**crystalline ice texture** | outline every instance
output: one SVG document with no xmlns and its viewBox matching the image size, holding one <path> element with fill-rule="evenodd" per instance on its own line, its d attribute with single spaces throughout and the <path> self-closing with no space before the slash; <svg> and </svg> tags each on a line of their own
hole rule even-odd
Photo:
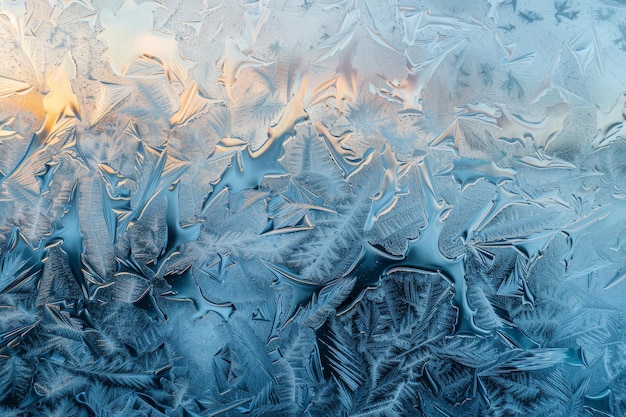
<svg viewBox="0 0 626 417">
<path fill-rule="evenodd" d="M 495 0 L 460 2 L 387 0 L 269 1 L 0 0 L 0 265 L 0 416 L 485 416 L 626 416 L 626 46 L 626 12 L 618 1 L 560 1 L 543 3 Z"/>
</svg>

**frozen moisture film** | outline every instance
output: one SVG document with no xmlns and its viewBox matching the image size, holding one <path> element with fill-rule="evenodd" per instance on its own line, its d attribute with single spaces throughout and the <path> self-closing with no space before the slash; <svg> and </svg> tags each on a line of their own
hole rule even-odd
<svg viewBox="0 0 626 417">
<path fill-rule="evenodd" d="M 403 0 L 161 0 L 0 0 L 0 315 L 0 416 L 170 416 L 175 417 L 252 416 L 625 416 L 626 409 L 626 1 L 622 0 L 542 0 L 417 1 Z"/>
</svg>

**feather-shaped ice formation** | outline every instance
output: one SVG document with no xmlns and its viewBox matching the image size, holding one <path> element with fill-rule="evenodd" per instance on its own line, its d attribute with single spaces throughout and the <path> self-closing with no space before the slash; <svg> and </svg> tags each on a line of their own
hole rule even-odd
<svg viewBox="0 0 626 417">
<path fill-rule="evenodd" d="M 381 416 L 626 415 L 626 345 L 624 339 L 626 267 L 626 78 L 626 11 L 623 0 L 555 1 L 546 5 L 499 0 L 468 2 L 361 0 L 242 1 L 182 1 L 0 0 L 0 235 L 0 416 Z"/>
</svg>

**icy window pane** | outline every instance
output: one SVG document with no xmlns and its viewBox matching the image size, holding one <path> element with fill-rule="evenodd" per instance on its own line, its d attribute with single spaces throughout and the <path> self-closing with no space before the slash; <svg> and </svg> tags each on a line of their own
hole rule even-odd
<svg viewBox="0 0 626 417">
<path fill-rule="evenodd" d="M 0 281 L 0 416 L 481 416 L 626 416 L 626 10 L 619 0 L 507 1 L 309 0 L 161 0 L 0 0 Z"/>
</svg>

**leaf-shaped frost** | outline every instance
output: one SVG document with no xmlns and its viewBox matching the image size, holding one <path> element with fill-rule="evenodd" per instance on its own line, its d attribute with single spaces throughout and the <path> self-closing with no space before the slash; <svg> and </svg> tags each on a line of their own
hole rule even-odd
<svg viewBox="0 0 626 417">
<path fill-rule="evenodd" d="M 468 21 L 455 17 L 437 15 L 433 15 L 429 10 L 421 11 L 411 6 L 398 6 L 400 15 L 404 28 L 404 35 L 403 42 L 410 46 L 413 46 L 419 33 L 429 28 L 435 28 L 445 30 L 462 31 L 469 32 L 473 30 L 484 28 L 481 24 L 475 21 Z"/>
<path fill-rule="evenodd" d="M 70 81 L 76 77 L 76 67 L 70 51 L 64 57 L 62 62 L 50 72 L 46 81 L 49 91 L 43 99 L 43 105 L 45 116 L 42 125 L 32 136 L 26 152 L 7 177 L 17 174 L 34 154 L 51 143 L 74 125 L 80 118 L 80 110 L 77 98 L 72 89 Z"/>
<path fill-rule="evenodd" d="M 115 386 L 123 386 L 138 389 L 146 389 L 155 387 L 161 377 L 158 370 L 150 372 L 135 369 L 132 363 L 124 361 L 120 359 L 112 359 L 102 358 L 95 362 L 81 366 L 77 366 L 74 364 L 65 364 L 59 363 L 58 365 L 79 374 L 85 375 Z"/>
<path fill-rule="evenodd" d="M 0 140 L 2 140 L 16 137 L 20 137 L 17 131 L 13 130 L 10 125 L 15 121 L 15 117 L 10 117 L 10 118 L 0 121 Z M 0 178 L 0 182 L 2 180 L 1 176 Z"/>
<path fill-rule="evenodd" d="M 380 285 L 382 277 L 388 272 L 391 266 L 403 261 L 404 257 L 400 256 L 394 256 L 368 243 L 364 243 L 358 257 L 341 279 L 351 281 L 352 285 L 350 292 L 336 309 L 338 315 L 345 314 L 356 306 L 362 299 L 367 291 L 376 288 Z"/>
<path fill-rule="evenodd" d="M 480 372 L 481 375 L 492 375 L 503 374 L 511 372 L 519 372 L 544 369 L 563 363 L 578 366 L 587 366 L 583 351 L 579 348 L 539 348 L 523 351 L 512 351 L 502 355 L 493 363 Z"/>
<path fill-rule="evenodd" d="M 481 160 L 466 158 L 462 158 L 453 162 L 453 167 L 451 171 L 455 179 L 461 186 L 461 191 L 473 184 L 482 179 L 495 185 L 500 185 L 505 182 L 516 182 L 517 171 L 511 168 L 502 168 L 492 161 Z"/>
<path fill-rule="evenodd" d="M 542 254 L 558 232 L 551 230 L 545 230 L 533 233 L 526 236 L 513 237 L 489 242 L 477 242 L 472 245 L 480 249 L 501 248 L 505 247 L 514 249 L 524 256 L 528 259 L 535 259 Z"/>
<path fill-rule="evenodd" d="M 91 325 L 85 323 L 81 323 L 81 320 L 71 317 L 68 307 L 67 303 L 61 302 L 62 303 L 46 304 L 45 307 L 45 312 L 46 318 L 45 331 L 51 336 L 53 335 L 58 337 L 86 343 L 86 333 L 83 332 L 83 324 L 87 327 Z"/>
<path fill-rule="evenodd" d="M 23 338 L 39 325 L 39 321 L 33 323 L 13 328 L 0 334 L 0 356 L 5 356 L 8 350 L 15 347 L 20 344 Z"/>
<path fill-rule="evenodd" d="M 231 260 L 231 255 L 230 251 L 225 253 L 218 253 L 218 259 L 214 261 L 203 266 L 200 270 L 208 275 L 219 283 L 223 284 L 226 278 L 229 269 L 236 264 Z"/>
<path fill-rule="evenodd" d="M 358 353 L 351 348 L 352 345 L 351 336 L 346 330 L 337 325 L 335 321 L 331 321 L 318 331 L 318 342 L 323 363 L 328 365 L 323 367 L 326 378 L 334 375 L 348 387 L 351 391 L 355 391 L 365 381 L 365 377 L 363 365 Z"/>
<path fill-rule="evenodd" d="M 576 165 L 570 162 L 554 157 L 545 154 L 541 149 L 536 152 L 536 156 L 531 155 L 527 155 L 520 158 L 516 158 L 519 162 L 530 167 L 540 169 L 575 169 Z"/>
<path fill-rule="evenodd" d="M 614 391 L 610 388 L 606 388 L 600 392 L 593 394 L 594 395 L 589 394 L 584 396 L 584 407 L 588 409 L 594 410 L 606 415 L 614 415 Z"/>
<path fill-rule="evenodd" d="M 77 71 L 74 59 L 69 51 L 64 57 L 62 62 L 50 73 L 46 81 L 50 92 L 43 99 L 43 105 L 46 116 L 42 125 L 36 134 L 37 138 L 36 143 L 41 144 L 54 135 L 58 122 L 67 117 L 80 119 L 80 111 L 77 96 L 73 93 L 70 81 L 76 77 Z"/>
<path fill-rule="evenodd" d="M 10 2 L 2 5 L 2 9 L 0 12 L 2 16 L 0 23 L 7 35 L 13 39 L 21 49 L 27 60 L 30 67 L 38 82 L 40 81 L 36 61 L 35 50 L 37 46 L 37 39 L 30 31 L 34 29 L 30 24 L 30 20 L 28 17 L 25 2 Z"/>
<path fill-rule="evenodd" d="M 164 321 L 167 320 L 167 316 L 158 303 L 152 282 L 154 276 L 154 272 L 136 260 L 133 254 L 129 253 L 125 258 L 117 258 L 117 271 L 115 274 L 116 283 L 114 289 L 117 300 L 131 303 L 136 307 L 144 311 L 151 319 Z"/>
<path fill-rule="evenodd" d="M 537 150 L 545 150 L 553 139 L 554 140 L 563 128 L 565 120 L 570 114 L 570 107 L 565 103 L 560 103 L 546 108 L 546 116 L 543 120 L 536 122 L 530 122 L 517 115 L 511 113 L 504 104 L 493 103 L 493 106 L 483 104 L 473 105 L 469 104 L 459 110 L 456 114 L 457 117 L 468 118 L 475 118 L 483 121 L 497 128 L 498 130 L 498 138 L 508 142 L 521 141 L 525 138 L 531 138 L 535 147 Z"/>
<path fill-rule="evenodd" d="M 213 189 L 206 199 L 203 206 L 203 212 L 206 212 L 211 204 L 218 195 L 225 190 L 235 193 L 244 190 L 258 187 L 266 176 L 279 176 L 288 174 L 279 161 L 284 156 L 284 143 L 295 134 L 295 128 L 297 124 L 305 120 L 308 116 L 303 106 L 307 85 L 308 76 L 305 76 L 301 81 L 297 91 L 289 101 L 278 123 L 268 130 L 268 138 L 259 149 L 253 150 L 248 146 L 244 147 L 237 155 L 232 157 L 230 165 L 217 181 L 213 185 Z M 241 149 L 241 143 L 239 142 L 234 145 L 237 149 Z M 220 152 L 224 150 L 223 145 Z"/>
<path fill-rule="evenodd" d="M 493 305 L 494 311 L 498 316 L 501 321 L 500 326 L 496 331 L 512 347 L 525 350 L 536 349 L 540 347 L 540 345 L 529 337 L 523 332 L 513 323 L 506 310 L 497 306 Z"/>
<path fill-rule="evenodd" d="M 323 200 L 315 195 L 298 183 L 290 180 L 286 190 L 269 199 L 268 204 L 268 220 L 262 234 L 273 234 L 307 230 L 311 230 L 313 226 L 307 215 L 310 210 L 332 212 L 331 209 L 323 205 Z"/>
<path fill-rule="evenodd" d="M 452 122 L 442 133 L 435 138 L 429 142 L 429 146 L 434 147 L 439 147 L 445 145 L 451 146 L 453 150 L 458 156 L 460 142 L 463 136 L 462 131 L 458 119 Z M 448 145 L 450 141 L 452 144 Z"/>
<path fill-rule="evenodd" d="M 25 82 L 17 80 L 7 77 L 0 76 L 0 98 L 9 97 L 14 94 L 24 94 L 30 91 L 31 85 Z"/>
<path fill-rule="evenodd" d="M 214 100 L 207 97 L 200 91 L 197 82 L 187 82 L 180 96 L 180 105 L 178 111 L 172 115 L 169 121 L 171 127 L 184 124 L 194 117 L 200 114 L 210 105 L 220 103 L 220 100 Z"/>
<path fill-rule="evenodd" d="M 335 208 L 338 215 L 333 215 L 324 224 L 320 224 L 316 229 L 316 235 L 321 237 L 306 246 L 296 258 L 302 267 L 301 275 L 307 279 L 328 280 L 328 276 L 347 253 L 357 250 L 361 240 L 363 220 L 369 208 L 369 200 L 367 195 L 360 195 L 356 200 Z"/>
<path fill-rule="evenodd" d="M 30 388 L 34 374 L 34 370 L 32 364 L 28 363 L 25 359 L 18 356 L 11 356 L 10 358 L 0 358 L 0 399 L 4 404 L 13 402 L 17 402 L 23 398 Z"/>
<path fill-rule="evenodd" d="M 500 286 L 497 292 L 498 295 L 521 297 L 524 304 L 535 305 L 535 297 L 529 287 L 528 280 L 529 272 L 535 261 L 535 259 L 524 259 L 518 256 L 513 270 Z"/>
<path fill-rule="evenodd" d="M 346 148 L 342 145 L 342 141 L 346 140 L 352 132 L 346 132 L 339 137 L 332 135 L 326 127 L 322 123 L 316 122 L 315 126 L 328 148 L 331 157 L 335 163 L 343 173 L 345 179 L 348 179 L 362 169 L 364 165 L 366 165 L 372 160 L 374 149 L 372 148 L 368 148 L 362 157 L 356 156 L 352 150 Z"/>
<path fill-rule="evenodd" d="M 269 1 L 265 0 L 258 0 L 256 1 L 247 2 L 244 6 L 244 18 L 246 25 L 246 33 L 252 44 L 255 42 L 263 25 L 264 25 L 270 15 L 271 9 L 269 6 Z"/>
<path fill-rule="evenodd" d="M 0 264 L 0 293 L 10 292 L 15 290 L 20 291 L 33 292 L 37 287 L 45 261 L 47 257 L 47 250 L 43 248 L 33 248 L 26 239 L 20 232 L 19 228 L 15 227 L 13 230 L 8 241 L 7 248 L 3 254 Z"/>
<path fill-rule="evenodd" d="M 176 273 L 165 275 L 165 279 L 171 287 L 173 291 L 163 294 L 163 295 L 170 299 L 191 301 L 198 312 L 193 318 L 198 319 L 203 317 L 208 313 L 212 311 L 216 313 L 226 320 L 233 314 L 236 309 L 232 303 L 227 303 L 217 304 L 210 301 L 204 296 L 193 276 L 189 267 L 181 273 Z"/>
<path fill-rule="evenodd" d="M 398 161 L 388 145 L 385 146 L 381 154 L 384 172 L 380 190 L 371 197 L 372 201 L 369 214 L 364 226 L 364 231 L 369 231 L 380 216 L 389 213 L 395 206 L 399 196 L 408 192 L 407 187 L 401 188 L 399 184 L 399 178 L 406 165 Z"/>
<path fill-rule="evenodd" d="M 324 103 L 332 96 L 335 100 L 335 106 L 337 110 L 343 113 L 346 109 L 346 103 L 350 103 L 355 101 L 358 94 L 358 81 L 357 72 L 353 65 L 353 59 L 355 51 L 354 47 L 345 48 L 340 54 L 339 59 L 339 64 L 333 77 L 326 81 L 316 88 L 314 97 L 310 104 L 312 106 L 319 103 Z"/>
<path fill-rule="evenodd" d="M 95 110 L 90 117 L 92 127 L 93 126 L 116 107 L 120 103 L 131 94 L 132 88 L 126 85 L 102 82 L 100 84 L 100 92 Z"/>
<path fill-rule="evenodd" d="M 454 295 L 452 303 L 457 310 L 457 322 L 455 326 L 455 333 L 464 334 L 487 334 L 487 331 L 477 326 L 474 322 L 475 313 L 469 305 L 466 292 L 467 288 L 464 255 L 449 258 L 440 251 L 439 246 L 441 232 L 449 206 L 436 197 L 426 165 L 422 162 L 418 164 L 423 190 L 426 200 L 425 208 L 428 220 L 426 227 L 420 230 L 419 237 L 409 240 L 406 252 L 400 256 L 393 256 L 368 244 L 363 245 L 361 253 L 348 272 L 340 280 L 354 280 L 353 288 L 347 298 L 337 310 L 339 314 L 343 314 L 350 310 L 360 301 L 367 290 L 375 288 L 380 284 L 382 277 L 398 271 L 412 271 L 439 274 L 453 284 Z"/>
<path fill-rule="evenodd" d="M 68 208 L 61 219 L 59 224 L 51 235 L 46 238 L 46 248 L 58 245 L 67 258 L 68 265 L 75 280 L 85 299 L 92 300 L 99 289 L 112 283 L 106 284 L 86 263 L 84 254 L 85 248 L 83 242 L 83 235 L 80 229 L 78 205 L 78 182 L 76 182 L 72 188 L 67 202 Z"/>
<path fill-rule="evenodd" d="M 554 88 L 553 81 L 555 74 L 560 63 L 560 52 L 555 55 L 552 64 L 548 73 L 541 84 L 531 102 L 532 103 L 536 103 L 542 97 Z"/>
<path fill-rule="evenodd" d="M 439 274 L 453 284 L 454 295 L 452 303 L 457 310 L 457 321 L 455 325 L 455 333 L 461 334 L 483 335 L 489 333 L 475 324 L 474 320 L 475 312 L 469 305 L 467 294 L 467 286 L 464 255 L 451 258 L 444 255 L 439 248 L 440 236 L 449 207 L 442 201 L 438 200 L 433 187 L 427 165 L 423 162 L 418 164 L 425 201 L 425 209 L 427 217 L 427 225 L 420 231 L 420 235 L 416 238 L 408 241 L 408 247 L 403 260 L 388 268 L 387 273 L 399 270 L 418 271 Z"/>
<path fill-rule="evenodd" d="M 276 330 L 284 328 L 287 324 L 293 320 L 300 309 L 306 307 L 309 303 L 314 303 L 316 298 L 323 286 L 320 284 L 303 280 L 292 272 L 272 263 L 262 262 L 267 268 L 276 278 L 278 284 L 277 288 L 287 285 L 291 288 L 292 292 L 288 310 L 285 315 L 277 312 L 274 327 Z"/>
<path fill-rule="evenodd" d="M 587 229 L 596 223 L 601 222 L 612 214 L 609 211 L 610 207 L 603 206 L 596 209 L 587 215 L 580 217 L 576 220 L 562 229 L 562 233 L 566 236 L 567 240 L 568 250 L 564 255 L 562 259 L 567 267 L 572 258 L 574 250 L 574 246 L 577 242 L 576 241 L 589 231 Z"/>
<path fill-rule="evenodd" d="M 625 0 L 556 1 L 540 6 L 515 0 L 488 0 L 482 2 L 361 0 L 238 1 L 120 0 L 0 0 L 0 259 L 0 415 L 66 417 L 105 416 L 491 416 L 626 415 L 624 327 L 626 267 L 626 97 L 622 92 L 626 45 Z"/>
<path fill-rule="evenodd" d="M 492 200 L 470 220 L 458 235 L 466 242 L 467 242 L 476 234 L 486 227 L 489 223 L 495 219 L 498 214 L 508 207 L 520 205 L 537 205 L 541 206 L 551 204 L 560 204 L 559 200 L 554 200 L 549 196 L 539 196 L 534 198 L 520 190 L 511 191 L 498 187 L 496 190 L 496 194 Z"/>
<path fill-rule="evenodd" d="M 626 138 L 626 94 L 622 94 L 618 98 L 611 110 L 607 114 L 599 110 L 597 114 L 597 127 L 599 131 L 592 143 L 593 149 L 600 149 L 609 146 L 618 139 L 622 139 Z"/>
<path fill-rule="evenodd" d="M 113 212 L 118 218 L 118 227 L 123 233 L 131 223 L 139 220 L 150 203 L 166 187 L 170 187 L 185 171 L 189 165 L 187 161 L 176 157 L 169 152 L 167 148 L 150 146 L 136 136 L 139 141 L 135 157 L 135 168 L 140 178 L 139 189 L 135 192 L 131 201 L 132 212 L 126 213 L 125 190 L 120 190 L 122 194 L 118 197 L 109 198 L 109 204 L 112 208 Z M 113 179 L 109 174 L 109 180 Z"/>
<path fill-rule="evenodd" d="M 59 163 L 55 162 L 47 162 L 43 165 L 43 169 L 35 174 L 35 178 L 38 180 L 40 185 L 39 190 L 39 194 L 42 195 L 50 191 L 50 186 L 54 177 L 55 173 L 59 167 Z"/>
<path fill-rule="evenodd" d="M 198 239 L 200 235 L 200 224 L 184 226 L 180 226 L 180 217 L 179 194 L 178 181 L 173 186 L 167 189 L 164 193 L 167 203 L 167 207 L 165 217 L 166 232 L 164 245 L 154 264 L 155 274 L 159 274 L 164 264 L 173 256 L 177 254 L 180 247 L 184 244 Z"/>
<path fill-rule="evenodd" d="M 269 65 L 261 60 L 244 53 L 232 38 L 228 38 L 225 43 L 225 52 L 221 59 L 221 71 L 222 73 L 218 81 L 222 83 L 226 86 L 227 92 L 231 99 L 231 91 L 236 81 L 238 75 L 241 70 L 248 67 L 255 67 Z"/>
<path fill-rule="evenodd" d="M 595 60 L 597 68 L 600 74 L 604 77 L 604 65 L 603 48 L 599 39 L 596 27 L 592 22 L 591 28 L 588 28 L 578 34 L 566 44 L 568 48 L 574 56 L 578 64 L 581 75 L 586 71 L 587 67 Z"/>
<path fill-rule="evenodd" d="M 103 212 L 107 227 L 114 243 L 117 241 L 118 227 L 118 222 L 123 218 L 129 215 L 132 211 L 130 203 L 131 199 L 129 190 L 120 186 L 120 180 L 124 177 L 107 164 L 99 164 L 97 167 L 103 180 L 102 187 Z"/>
<path fill-rule="evenodd" d="M 392 99 L 398 100 L 402 103 L 402 107 L 398 113 L 409 113 L 424 114 L 424 91 L 436 71 L 448 54 L 458 47 L 460 44 L 455 44 L 431 59 L 415 64 L 406 52 L 404 56 L 408 75 L 400 82 L 394 82 L 386 81 L 389 89 L 385 88 L 381 89 L 382 93 Z"/>
</svg>

